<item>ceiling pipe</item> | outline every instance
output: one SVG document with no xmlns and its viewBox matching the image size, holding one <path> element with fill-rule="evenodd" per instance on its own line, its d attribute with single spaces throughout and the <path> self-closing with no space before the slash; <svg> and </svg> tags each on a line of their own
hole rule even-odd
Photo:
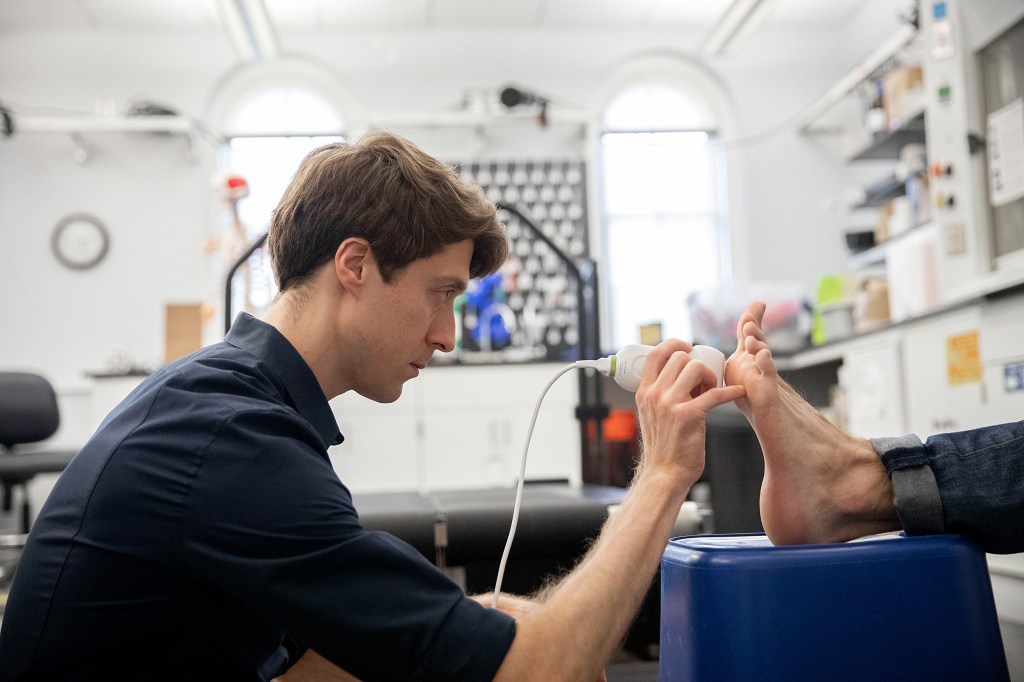
<svg viewBox="0 0 1024 682">
<path fill-rule="evenodd" d="M 277 58 L 280 53 L 275 30 L 263 0 L 220 0 L 219 5 L 222 22 L 235 51 L 243 61 L 269 61 Z"/>
<path fill-rule="evenodd" d="M 779 0 L 734 0 L 701 42 L 699 51 L 710 56 L 722 56 L 735 54 L 757 30 L 761 28 L 779 4 Z"/>
</svg>

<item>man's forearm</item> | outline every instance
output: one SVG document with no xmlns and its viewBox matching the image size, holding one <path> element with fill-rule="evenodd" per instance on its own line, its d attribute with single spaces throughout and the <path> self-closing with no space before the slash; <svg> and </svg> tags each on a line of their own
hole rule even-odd
<svg viewBox="0 0 1024 682">
<path fill-rule="evenodd" d="M 644 472 L 636 481 L 618 509 L 608 520 L 598 540 L 577 568 L 546 594 L 544 602 L 517 622 L 517 636 L 497 679 L 523 679 L 524 674 L 531 673 L 535 676 L 541 671 L 552 679 L 596 679 L 624 635 L 648 589 L 689 486 L 666 473 Z"/>
<path fill-rule="evenodd" d="M 714 407 L 745 396 L 743 386 L 716 388 L 717 378 L 703 363 L 690 361 L 690 345 L 677 339 L 661 343 L 646 358 L 643 378 L 635 397 L 644 440 L 643 462 L 631 488 L 618 510 L 608 519 L 597 542 L 580 565 L 558 585 L 538 608 L 518 621 L 515 639 L 497 675 L 498 679 L 528 679 L 587 680 L 596 678 L 622 638 L 650 584 L 686 494 L 703 471 L 706 415 Z"/>
</svg>

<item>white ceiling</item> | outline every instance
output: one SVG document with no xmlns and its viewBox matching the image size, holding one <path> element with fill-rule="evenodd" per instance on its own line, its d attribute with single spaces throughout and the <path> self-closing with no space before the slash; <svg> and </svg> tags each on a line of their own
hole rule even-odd
<svg viewBox="0 0 1024 682">
<path fill-rule="evenodd" d="M 427 30 L 464 29 L 541 29 L 562 30 L 611 28 L 627 30 L 650 29 L 705 31 L 725 12 L 732 0 L 264 0 L 269 13 L 280 34 L 295 30 L 345 31 L 422 29 Z M 114 30 L 157 31 L 221 30 L 218 0 L 0 0 L 0 32 L 76 29 L 102 31 Z M 862 5 L 862 0 L 782 0 L 763 30 L 800 29 L 835 29 L 849 21 Z"/>
</svg>

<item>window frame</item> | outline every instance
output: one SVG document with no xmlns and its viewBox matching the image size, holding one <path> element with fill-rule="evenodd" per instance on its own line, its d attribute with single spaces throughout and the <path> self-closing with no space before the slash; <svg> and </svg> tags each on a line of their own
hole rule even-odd
<svg viewBox="0 0 1024 682">
<path fill-rule="evenodd" d="M 740 153 L 721 142 L 734 136 L 737 129 L 735 111 L 721 81 L 704 67 L 683 57 L 664 55 L 653 55 L 635 59 L 619 68 L 609 79 L 600 107 L 601 123 L 595 127 L 592 141 L 597 163 L 595 173 L 600 197 L 593 213 L 599 217 L 592 240 L 595 252 L 608 259 L 608 244 L 612 219 L 605 203 L 605 165 L 604 135 L 610 132 L 645 132 L 650 133 L 703 132 L 717 142 L 714 160 L 716 215 L 716 233 L 718 240 L 720 284 L 747 279 L 749 258 L 745 248 L 746 222 L 740 195 L 739 175 Z M 604 126 L 603 114 L 618 96 L 636 85 L 653 84 L 672 88 L 704 104 L 715 126 L 696 129 L 683 127 L 648 130 L 633 128 L 628 131 L 609 130 Z M 601 335 L 604 340 L 615 339 L 611 289 L 614 285 L 607 273 L 602 284 L 601 311 Z"/>
</svg>

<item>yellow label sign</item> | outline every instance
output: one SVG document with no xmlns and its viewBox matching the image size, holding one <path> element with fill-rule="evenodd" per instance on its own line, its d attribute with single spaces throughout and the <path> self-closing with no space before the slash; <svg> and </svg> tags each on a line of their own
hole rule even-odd
<svg viewBox="0 0 1024 682">
<path fill-rule="evenodd" d="M 978 330 L 967 333 L 951 336 L 947 340 L 947 364 L 948 384 L 953 385 L 981 382 L 983 378 L 983 368 L 980 355 L 980 336 Z"/>
</svg>

